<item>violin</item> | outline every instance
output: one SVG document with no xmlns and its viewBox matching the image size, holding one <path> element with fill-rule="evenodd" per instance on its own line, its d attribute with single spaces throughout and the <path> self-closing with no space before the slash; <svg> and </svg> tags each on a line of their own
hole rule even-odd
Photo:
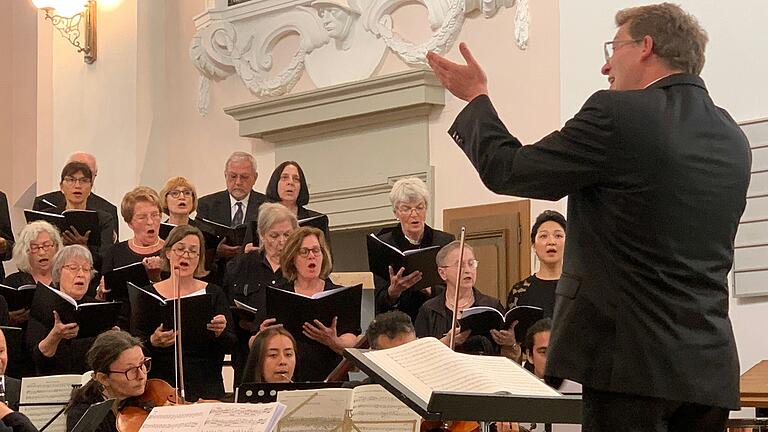
<svg viewBox="0 0 768 432">
<path fill-rule="evenodd" d="M 166 382 L 160 379 L 148 379 L 146 384 L 144 393 L 142 395 L 129 399 L 124 406 L 120 409 L 116 418 L 116 427 L 119 432 L 137 432 L 141 427 L 152 409 L 158 406 L 175 405 L 177 402 L 177 390 Z"/>
</svg>

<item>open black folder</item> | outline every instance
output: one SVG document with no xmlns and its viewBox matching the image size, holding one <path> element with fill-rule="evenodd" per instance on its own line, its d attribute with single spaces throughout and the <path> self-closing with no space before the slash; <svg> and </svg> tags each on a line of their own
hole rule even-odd
<svg viewBox="0 0 768 432">
<path fill-rule="evenodd" d="M 109 290 L 109 299 L 115 299 L 124 300 L 128 298 L 128 290 L 127 286 L 128 282 L 132 283 L 137 286 L 146 286 L 150 284 L 150 280 L 142 261 L 116 268 L 111 271 L 104 273 L 104 280 L 106 289 Z"/>
<path fill-rule="evenodd" d="M 441 246 L 433 246 L 421 249 L 416 249 L 405 251 L 401 251 L 395 247 L 378 239 L 375 234 L 368 234 L 367 243 L 369 267 L 374 274 L 388 281 L 389 277 L 388 266 L 392 267 L 395 274 L 401 267 L 405 269 L 403 275 L 407 275 L 417 270 L 422 272 L 422 279 L 409 289 L 417 290 L 445 283 L 440 277 L 437 269 L 436 256 Z"/>
<path fill-rule="evenodd" d="M 37 286 L 34 284 L 30 284 L 14 287 L 0 284 L 0 294 L 5 298 L 8 305 L 8 311 L 14 311 L 30 308 Z"/>
<path fill-rule="evenodd" d="M 208 242 L 212 240 L 211 236 L 215 236 L 219 241 L 222 239 L 226 239 L 226 244 L 232 246 L 240 246 L 244 245 L 247 228 L 247 224 L 242 224 L 235 227 L 231 227 L 221 224 L 202 218 L 197 218 L 195 221 L 195 225 L 203 232 L 207 248 L 215 247 L 218 243 L 215 245 L 210 245 Z"/>
<path fill-rule="evenodd" d="M 537 321 L 543 318 L 543 309 L 533 306 L 518 306 L 511 309 L 504 314 L 494 308 L 486 306 L 475 306 L 464 310 L 459 321 L 460 326 L 462 331 L 467 330 L 472 330 L 472 334 L 485 334 L 489 333 L 491 329 L 500 330 L 508 329 L 516 320 L 517 322 L 514 329 L 516 341 L 520 342 L 524 341 L 527 330 Z"/>
<path fill-rule="evenodd" d="M 267 317 L 276 318 L 278 322 L 296 338 L 306 338 L 302 332 L 303 324 L 317 319 L 326 326 L 330 326 L 334 317 L 338 317 L 337 328 L 341 334 L 341 329 L 358 329 L 360 325 L 362 284 L 348 287 L 342 287 L 318 293 L 311 297 L 272 287 L 268 288 L 266 301 Z"/>
<path fill-rule="evenodd" d="M 88 302 L 78 304 L 73 298 L 62 291 L 42 284 L 38 284 L 30 314 L 48 327 L 53 327 L 54 323 L 53 310 L 57 312 L 62 323 L 66 324 L 75 323 L 79 324 L 78 338 L 94 337 L 103 332 L 110 329 L 116 325 L 120 311 L 122 307 L 122 302 Z"/>
<path fill-rule="evenodd" d="M 132 333 L 152 334 L 161 323 L 165 330 L 173 329 L 174 304 L 177 299 L 164 299 L 160 296 L 148 290 L 129 283 L 128 292 L 131 305 L 131 321 Z M 207 325 L 214 316 L 214 312 L 210 294 L 204 294 L 182 297 L 181 301 L 182 341 L 186 346 L 194 349 L 206 347 L 213 338 L 215 333 L 207 329 Z"/>
<path fill-rule="evenodd" d="M 65 210 L 61 215 L 53 213 L 48 213 L 40 211 L 25 209 L 24 211 L 26 222 L 28 223 L 39 220 L 43 220 L 50 223 L 59 229 L 61 233 L 73 227 L 82 235 L 89 231 L 88 246 L 101 246 L 101 232 L 98 213 L 92 210 Z"/>
</svg>

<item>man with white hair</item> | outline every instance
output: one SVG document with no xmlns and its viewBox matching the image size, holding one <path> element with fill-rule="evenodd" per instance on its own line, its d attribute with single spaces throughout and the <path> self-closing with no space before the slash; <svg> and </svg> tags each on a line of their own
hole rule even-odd
<svg viewBox="0 0 768 432">
<path fill-rule="evenodd" d="M 43 211 L 52 207 L 63 209 L 66 205 L 65 196 L 61 190 L 57 190 L 36 197 L 33 204 L 33 209 L 39 211 Z M 105 212 L 112 216 L 112 221 L 118 221 L 116 206 L 94 193 L 90 193 L 86 202 L 86 209 L 91 210 L 100 210 Z M 66 161 L 65 164 L 72 162 L 81 162 L 85 164 L 90 168 L 93 175 L 92 184 L 93 185 L 97 176 L 98 170 L 95 157 L 91 154 L 82 151 L 78 151 L 71 154 Z M 119 236 L 119 223 L 114 224 L 115 233 Z"/>
<path fill-rule="evenodd" d="M 231 154 L 225 164 L 224 175 L 227 189 L 201 197 L 198 202 L 197 218 L 203 218 L 224 225 L 233 227 L 257 220 L 258 208 L 262 203 L 266 202 L 266 196 L 252 189 L 258 177 L 257 167 L 255 158 L 250 153 L 237 151 Z M 216 256 L 228 260 L 243 250 L 241 245 L 228 245 L 223 242 L 217 246 Z M 213 280 L 221 281 L 226 264 L 219 261 L 212 277 Z M 246 243 L 253 237 L 249 225 L 246 235 Z"/>
</svg>

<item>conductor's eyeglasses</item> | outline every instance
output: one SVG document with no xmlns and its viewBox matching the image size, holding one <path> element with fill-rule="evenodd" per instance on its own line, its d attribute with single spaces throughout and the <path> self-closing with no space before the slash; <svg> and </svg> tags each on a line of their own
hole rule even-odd
<svg viewBox="0 0 768 432">
<path fill-rule="evenodd" d="M 604 51 L 605 61 L 608 62 L 613 55 L 615 50 L 615 44 L 631 43 L 635 43 L 639 42 L 643 40 L 642 38 L 638 39 L 616 40 L 609 41 L 604 43 Z"/>
<path fill-rule="evenodd" d="M 130 368 L 124 371 L 118 371 L 108 370 L 107 372 L 111 373 L 124 374 L 127 380 L 136 380 L 140 378 L 142 374 L 146 375 L 151 369 L 151 357 L 146 357 L 140 365 Z"/>
</svg>

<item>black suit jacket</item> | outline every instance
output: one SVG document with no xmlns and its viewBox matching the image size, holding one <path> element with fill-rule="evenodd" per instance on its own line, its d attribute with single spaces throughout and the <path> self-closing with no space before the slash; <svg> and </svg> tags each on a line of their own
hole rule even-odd
<svg viewBox="0 0 768 432">
<path fill-rule="evenodd" d="M 91 210 L 100 210 L 106 212 L 111 216 L 114 226 L 115 233 L 119 236 L 119 220 L 116 206 L 98 195 L 92 193 L 87 197 L 86 209 Z M 61 191 L 53 191 L 36 197 L 33 204 L 33 210 L 43 211 L 51 207 L 66 208 L 66 201 L 64 195 Z"/>
<path fill-rule="evenodd" d="M 487 96 L 479 96 L 463 110 L 449 132 L 477 169 L 485 185 L 495 193 L 554 200 L 568 195 L 568 224 L 562 277 L 559 282 L 546 374 L 551 377 L 568 378 L 596 389 L 734 409 L 739 406 L 739 365 L 728 309 L 727 274 L 733 262 L 733 243 L 749 183 L 751 156 L 747 139 L 727 112 L 713 104 L 700 77 L 675 73 L 640 91 L 598 91 L 562 129 L 527 147 L 511 136 L 496 114 Z"/>
<path fill-rule="evenodd" d="M 6 248 L 4 252 L 0 254 L 0 281 L 5 277 L 2 261 L 10 260 L 12 257 L 12 251 L 14 244 L 14 236 L 12 230 L 6 194 L 0 191 L 0 237 L 4 238 L 7 242 Z"/>
</svg>

